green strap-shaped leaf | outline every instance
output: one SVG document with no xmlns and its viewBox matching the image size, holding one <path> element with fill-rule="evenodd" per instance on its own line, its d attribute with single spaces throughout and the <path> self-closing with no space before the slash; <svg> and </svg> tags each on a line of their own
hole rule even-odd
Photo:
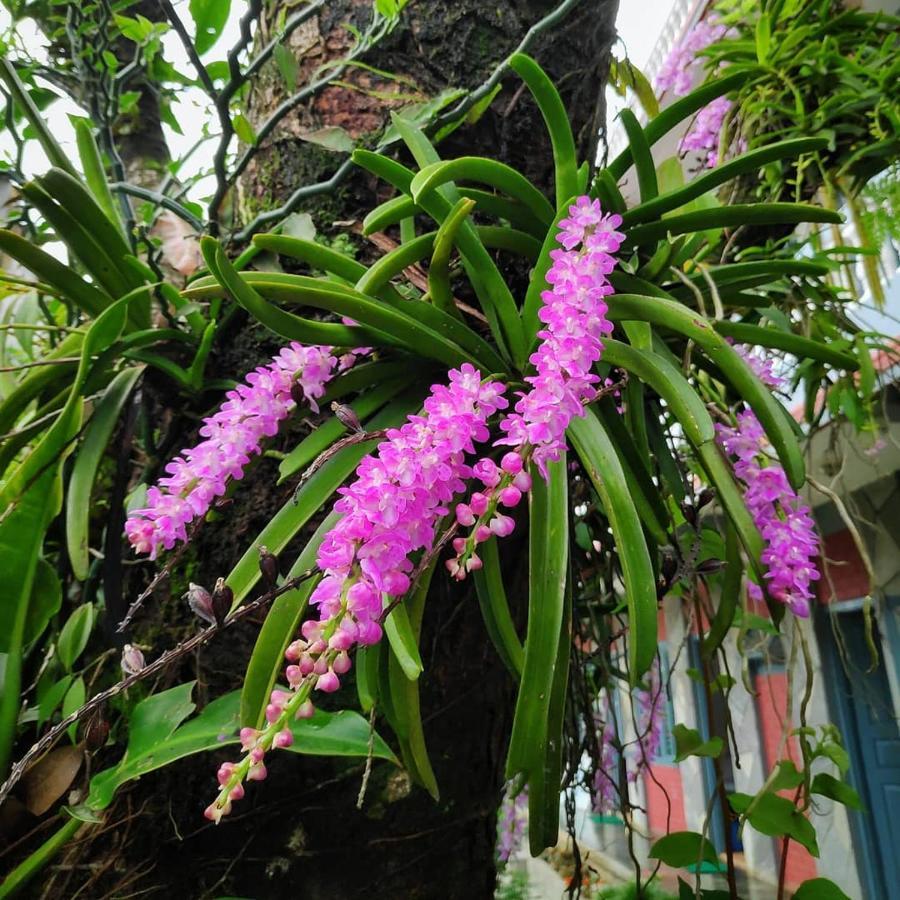
<svg viewBox="0 0 900 900">
<path fill-rule="evenodd" d="M 658 544 L 668 543 L 667 534 L 667 525 L 669 517 L 658 488 L 652 483 L 645 459 L 641 454 L 621 415 L 616 411 L 614 402 L 610 398 L 606 398 L 596 405 L 596 412 L 603 426 L 610 435 L 619 455 L 636 509 L 648 532 Z M 646 415 L 642 407 L 641 416 Z"/>
<path fill-rule="evenodd" d="M 641 193 L 642 203 L 623 214 L 623 225 L 627 228 L 656 219 L 673 210 L 677 209 L 729 181 L 742 175 L 752 173 L 770 162 L 797 157 L 804 153 L 811 153 L 827 147 L 827 138 L 800 138 L 775 143 L 743 154 L 735 159 L 727 161 L 707 172 L 693 179 L 685 186 L 646 201 Z"/>
<path fill-rule="evenodd" d="M 567 581 L 563 620 L 559 635 L 547 716 L 546 740 L 541 765 L 532 771 L 529 780 L 529 848 L 532 856 L 537 858 L 545 849 L 557 845 L 559 834 L 559 797 L 562 784 L 563 752 L 563 729 L 571 649 L 571 626 L 573 599 L 570 573 Z"/>
<path fill-rule="evenodd" d="M 833 349 L 823 342 L 814 340 L 775 328 L 766 328 L 745 323 L 731 322 L 722 320 L 716 322 L 714 326 L 717 332 L 740 343 L 769 348 L 784 350 L 798 357 L 812 359 L 825 363 L 830 366 L 848 371 L 856 371 L 859 367 L 859 360 L 852 354 Z"/>
<path fill-rule="evenodd" d="M 257 319 L 280 334 L 299 341 L 295 329 L 306 331 L 343 330 L 343 340 L 323 341 L 334 345 L 362 346 L 369 342 L 401 347 L 438 360 L 448 366 L 457 366 L 464 362 L 478 363 L 477 359 L 444 335 L 429 328 L 416 318 L 387 303 L 377 301 L 348 287 L 304 276 L 271 276 L 264 280 L 238 275 L 218 247 L 215 262 L 224 287 Z M 362 324 L 364 329 L 309 321 L 293 315 L 267 302 L 262 295 L 282 302 L 314 306 L 348 317 Z M 210 247 L 208 239 L 204 239 L 204 246 Z"/>
<path fill-rule="evenodd" d="M 758 203 L 754 204 L 736 204 L 675 215 L 629 229 L 626 234 L 626 245 L 639 247 L 649 245 L 670 235 L 678 235 L 718 228 L 746 226 L 750 227 L 783 224 L 816 223 L 827 223 L 840 224 L 843 220 L 840 214 L 831 210 L 803 203 Z"/>
<path fill-rule="evenodd" d="M 732 472 L 715 445 L 715 428 L 706 407 L 676 366 L 663 357 L 651 351 L 640 351 L 614 340 L 607 340 L 604 355 L 604 361 L 628 371 L 652 388 L 666 403 L 673 416 L 677 419 L 718 493 L 723 506 L 734 524 L 757 572 L 761 571 L 759 558 L 762 548 L 762 540 L 744 503 Z M 672 484 L 678 483 L 673 473 L 669 478 Z"/>
<path fill-rule="evenodd" d="M 400 666 L 406 678 L 410 680 L 417 680 L 423 669 L 422 663 L 417 644 L 417 640 L 406 609 L 402 603 L 394 607 L 391 612 L 384 621 L 384 630 L 393 654 Z"/>
<path fill-rule="evenodd" d="M 280 336 L 307 344 L 325 344 L 335 346 L 363 346 L 372 337 L 361 329 L 331 323 L 315 322 L 284 311 L 267 302 L 237 272 L 221 251 L 217 242 L 207 237 L 200 242 L 207 264 L 223 288 L 258 321 Z M 190 288 L 184 292 L 187 297 L 207 297 L 220 295 L 216 285 L 202 288 Z"/>
<path fill-rule="evenodd" d="M 317 582 L 317 578 L 310 578 L 295 589 L 279 596 L 273 603 L 259 632 L 247 667 L 241 692 L 240 711 L 240 725 L 256 728 L 262 727 L 265 721 L 265 710 L 272 690 L 284 666 L 284 652 L 295 636 L 307 606 L 309 597 Z M 316 556 L 323 539 L 341 517 L 332 511 L 318 527 L 289 570 L 287 578 L 297 577 L 315 566 Z"/>
<path fill-rule="evenodd" d="M 263 250 L 301 260 L 312 267 L 334 274 L 351 283 L 358 281 L 366 272 L 366 266 L 347 256 L 315 241 L 276 234 L 260 234 L 253 237 L 253 243 Z"/>
<path fill-rule="evenodd" d="M 551 140 L 555 169 L 556 204 L 558 209 L 564 201 L 578 193 L 577 157 L 574 138 L 567 113 L 556 87 L 541 67 L 529 56 L 523 53 L 514 53 L 509 60 L 509 65 L 522 79 L 532 94 L 542 114 Z"/>
<path fill-rule="evenodd" d="M 518 254 L 533 262 L 537 262 L 542 246 L 540 241 L 528 233 L 509 226 L 492 226 L 476 225 L 476 233 L 486 248 L 504 250 Z"/>
<path fill-rule="evenodd" d="M 584 418 L 576 418 L 570 423 L 568 434 L 576 451 L 602 502 L 612 530 L 622 569 L 629 619 L 629 674 L 632 684 L 637 683 L 653 662 L 657 646 L 657 607 L 656 584 L 652 565 L 641 525 L 621 464 L 610 439 L 592 410 L 586 409 Z"/>
<path fill-rule="evenodd" d="M 568 567 L 568 503 L 566 461 L 564 456 L 560 461 L 548 465 L 548 482 L 535 469 L 533 486 L 529 499 L 529 609 L 524 662 L 506 764 L 506 778 L 510 779 L 522 773 L 529 776 L 544 765 L 550 701 L 559 648 L 557 637 L 561 632 L 565 611 L 565 586 Z"/>
<path fill-rule="evenodd" d="M 76 118 L 74 122 L 76 141 L 86 183 L 91 192 L 109 220 L 116 225 L 120 235 L 124 234 L 118 207 L 110 189 L 101 157 L 90 123 L 82 118 Z"/>
<path fill-rule="evenodd" d="M 442 185 L 458 180 L 473 181 L 488 185 L 501 191 L 527 208 L 537 220 L 547 226 L 554 218 L 554 208 L 539 190 L 519 172 L 506 164 L 488 158 L 467 156 L 451 160 L 438 162 L 425 166 L 411 181 L 411 194 L 414 202 L 420 205 L 421 198 Z"/>
<path fill-rule="evenodd" d="M 725 532 L 726 565 L 719 600 L 719 605 L 709 631 L 703 641 L 702 653 L 705 659 L 711 659 L 724 640 L 732 624 L 738 606 L 743 575 L 743 567 L 737 535 L 732 524 L 726 523 Z"/>
<path fill-rule="evenodd" d="M 14 258 L 40 279 L 59 291 L 61 295 L 75 304 L 90 317 L 96 317 L 110 304 L 111 298 L 87 282 L 71 269 L 16 233 L 5 229 L 0 229 L 0 250 Z"/>
<path fill-rule="evenodd" d="M 63 208 L 78 211 L 78 220 L 94 237 L 108 255 L 116 267 L 122 274 L 131 289 L 138 287 L 145 280 L 127 266 L 126 258 L 132 254 L 132 249 L 126 241 L 118 227 L 116 219 L 111 219 L 94 197 L 78 179 L 58 168 L 54 168 L 35 181 Z"/>
<path fill-rule="evenodd" d="M 648 204 L 658 196 L 659 191 L 656 170 L 649 144 L 643 129 L 632 111 L 625 106 L 618 115 L 626 132 L 637 176 L 641 205 Z"/>
<path fill-rule="evenodd" d="M 591 199 L 600 199 L 603 212 L 623 214 L 627 208 L 627 204 L 614 178 L 608 169 L 602 169 L 597 175 L 591 191 Z"/>
<path fill-rule="evenodd" d="M 524 660 L 524 650 L 515 628 L 510 611 L 501 571 L 496 539 L 492 537 L 489 541 L 479 546 L 478 553 L 483 565 L 481 569 L 473 572 L 473 578 L 480 607 L 488 634 L 494 646 L 507 668 L 517 679 L 521 677 Z"/>
<path fill-rule="evenodd" d="M 88 539 L 91 492 L 99 465 L 122 409 L 144 368 L 139 366 L 122 370 L 109 385 L 98 403 L 86 429 L 69 477 L 66 506 L 66 542 L 73 573 L 78 580 L 83 581 L 87 578 L 89 568 Z"/>
<path fill-rule="evenodd" d="M 414 666 L 418 656 L 418 645 L 424 608 L 437 559 L 436 557 L 422 575 L 410 596 L 393 610 L 384 623 L 389 646 L 381 649 L 388 659 L 388 676 L 392 712 L 399 729 L 398 738 L 404 762 L 412 777 L 428 791 L 436 802 L 439 798 L 439 789 L 427 750 L 421 716 L 418 675 L 421 670 L 421 660 Z M 407 624 L 395 623 L 396 635 L 389 623 L 397 613 L 402 611 Z"/>
<path fill-rule="evenodd" d="M 0 403 L 0 434 L 4 434 L 12 430 L 15 423 L 22 414 L 35 399 L 50 392 L 58 384 L 68 386 L 78 363 L 74 362 L 32 368 Z M 70 333 L 51 351 L 46 354 L 45 359 L 65 359 L 79 356 L 84 337 L 84 333 Z"/>
<path fill-rule="evenodd" d="M 677 332 L 693 339 L 736 390 L 752 407 L 773 445 L 792 485 L 798 490 L 805 482 L 805 466 L 796 438 L 791 427 L 786 423 L 782 408 L 769 389 L 763 385 L 747 364 L 725 340 L 716 332 L 708 321 L 681 304 L 654 297 L 625 294 L 616 294 L 609 297 L 610 317 L 615 320 L 640 319 Z"/>
<path fill-rule="evenodd" d="M 433 304 L 447 314 L 462 319 L 454 301 L 450 275 L 450 261 L 458 230 L 475 206 L 475 202 L 464 197 L 455 203 L 448 216 L 440 226 L 434 240 L 434 246 L 428 270 L 429 295 Z"/>
<path fill-rule="evenodd" d="M 362 224 L 363 234 L 368 235 L 379 232 L 408 218 L 415 215 L 420 209 L 410 196 L 401 194 L 382 203 L 371 210 L 365 217 Z"/>
</svg>

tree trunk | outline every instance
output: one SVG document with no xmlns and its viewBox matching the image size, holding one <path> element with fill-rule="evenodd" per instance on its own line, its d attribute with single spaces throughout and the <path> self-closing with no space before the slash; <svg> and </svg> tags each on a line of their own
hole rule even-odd
<svg viewBox="0 0 900 900">
<path fill-rule="evenodd" d="M 96 838 L 91 857 L 115 854 L 115 865 L 92 890 L 97 897 L 145 865 L 148 871 L 129 884 L 128 891 L 163 887 L 183 897 L 328 898 L 428 898 L 477 900 L 494 896 L 496 814 L 516 686 L 489 642 L 473 592 L 448 583 L 441 569 L 434 579 L 423 621 L 421 703 L 427 745 L 441 794 L 437 803 L 402 771 L 386 763 L 375 764 L 361 811 L 356 808 L 363 766 L 357 762 L 274 753 L 266 782 L 248 786 L 247 796 L 219 828 L 204 824 L 200 812 L 213 796 L 216 761 L 207 756 L 185 760 L 142 779 L 117 806 L 118 811 L 144 809 L 127 831 Z M 474 88 L 518 45 L 528 30 L 558 4 L 549 0 L 415 0 L 405 8 L 396 31 L 364 58 L 366 63 L 395 77 L 383 77 L 370 68 L 347 68 L 340 86 L 328 87 L 289 116 L 266 143 L 242 179 L 236 213 L 243 221 L 282 202 L 298 185 L 330 177 L 343 158 L 297 137 L 307 131 L 338 125 L 360 140 L 381 130 L 391 110 L 408 103 L 410 93 L 428 99 L 451 87 Z M 530 49 L 559 85 L 585 158 L 604 117 L 603 92 L 618 0 L 582 0 L 566 17 L 539 35 Z M 527 90 L 510 74 L 488 112 L 475 125 L 462 127 L 439 147 L 445 157 L 470 154 L 495 156 L 523 170 L 541 187 L 550 185 L 553 159 L 543 122 Z M 276 489 L 276 465 L 266 458 L 247 476 L 222 519 L 205 526 L 181 569 L 206 585 L 226 573 L 263 525 L 290 495 L 291 484 Z M 344 22 L 363 30 L 371 17 L 372 0 L 342 0 L 330 4 L 291 37 L 289 45 L 299 64 L 299 85 L 326 61 L 344 56 L 354 41 Z M 389 193 L 365 173 L 356 173 L 333 193 L 319 197 L 300 211 L 311 213 L 320 234 L 338 235 Z M 198 693 L 215 695 L 236 685 L 259 626 L 248 623 L 223 645 L 210 645 L 188 677 L 199 677 Z M 273 352 L 276 344 L 256 327 L 237 326 L 223 342 L 214 363 L 218 375 L 237 376 Z M 248 116 L 256 126 L 284 99 L 284 82 L 272 62 L 261 71 L 248 98 Z M 505 549 L 504 565 L 518 574 L 517 604 L 527 596 L 520 560 L 524 551 L 521 535 Z M 262 41 L 276 33 L 282 4 L 268 5 Z M 333 698 L 334 709 L 355 703 L 349 686 Z M 372 246 L 361 243 L 360 258 L 375 257 Z M 175 575 L 168 586 L 175 598 L 182 588 Z M 377 728 L 391 741 L 389 727 L 379 718 Z M 295 556 L 286 551 L 281 564 L 285 570 Z"/>
</svg>

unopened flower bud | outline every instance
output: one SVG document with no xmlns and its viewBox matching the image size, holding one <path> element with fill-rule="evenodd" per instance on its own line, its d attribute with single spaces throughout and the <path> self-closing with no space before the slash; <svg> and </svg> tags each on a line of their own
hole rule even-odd
<svg viewBox="0 0 900 900">
<path fill-rule="evenodd" d="M 276 587 L 278 579 L 278 563 L 276 557 L 264 546 L 259 546 L 259 566 L 264 584 L 267 590 L 271 590 Z"/>
<path fill-rule="evenodd" d="M 292 732 L 287 727 L 276 734 L 273 740 L 273 746 L 278 749 L 283 749 L 292 745 L 294 740 Z"/>
<path fill-rule="evenodd" d="M 466 548 L 467 541 L 464 537 L 458 537 L 452 540 L 452 544 L 453 548 L 457 555 L 462 554 Z"/>
<path fill-rule="evenodd" d="M 465 568 L 467 572 L 477 571 L 481 569 L 483 565 L 482 561 L 476 554 L 472 554 L 467 560 L 465 564 Z"/>
<path fill-rule="evenodd" d="M 532 479 L 529 473 L 523 470 L 516 474 L 512 483 L 517 488 L 524 493 L 527 493 L 532 488 Z"/>
<path fill-rule="evenodd" d="M 298 707 L 294 717 L 297 719 L 309 719 L 314 715 L 315 709 L 312 701 L 306 700 Z"/>
<path fill-rule="evenodd" d="M 509 535 L 514 531 L 515 523 L 511 517 L 500 514 L 497 514 L 489 523 L 490 530 L 499 537 L 505 537 Z"/>
<path fill-rule="evenodd" d="M 481 524 L 475 529 L 474 536 L 477 543 L 482 543 L 490 539 L 493 535 L 493 533 L 488 525 Z"/>
<path fill-rule="evenodd" d="M 253 764 L 249 768 L 246 777 L 248 781 L 263 781 L 267 776 L 267 770 L 265 765 L 261 762 Z"/>
<path fill-rule="evenodd" d="M 502 457 L 501 464 L 502 469 L 506 472 L 514 475 L 523 470 L 523 462 L 521 457 L 516 451 L 509 451 Z"/>
<path fill-rule="evenodd" d="M 357 415 L 351 407 L 341 404 L 334 400 L 331 404 L 331 409 L 334 413 L 337 419 L 350 430 L 356 433 L 362 432 L 363 428 Z"/>
<path fill-rule="evenodd" d="M 520 502 L 522 494 L 519 489 L 512 485 L 510 485 L 502 490 L 499 495 L 500 502 L 505 506 L 510 507 L 514 507 Z"/>
<path fill-rule="evenodd" d="M 466 527 L 473 525 L 476 519 L 472 509 L 467 504 L 459 503 L 456 507 L 456 520 L 461 526 Z"/>
<path fill-rule="evenodd" d="M 295 688 L 299 685 L 303 678 L 303 673 L 301 669 L 298 665 L 288 665 L 285 670 L 285 675 L 291 688 Z"/>
<path fill-rule="evenodd" d="M 474 492 L 471 496 L 469 505 L 474 513 L 479 516 L 485 513 L 487 509 L 489 501 L 488 497 L 484 494 L 480 492 Z"/>
<path fill-rule="evenodd" d="M 192 612 L 202 620 L 211 625 L 216 623 L 216 618 L 213 611 L 212 597 L 208 591 L 203 586 L 190 582 L 188 591 L 184 595 Z"/>
<path fill-rule="evenodd" d="M 221 625 L 227 616 L 233 603 L 234 597 L 232 589 L 225 582 L 220 576 L 217 580 L 212 596 L 212 608 L 216 624 Z"/>
<path fill-rule="evenodd" d="M 319 676 L 316 683 L 316 689 L 327 693 L 331 693 L 337 691 L 341 685 L 338 676 L 330 670 Z"/>
<path fill-rule="evenodd" d="M 351 659 L 345 650 L 337 655 L 332 664 L 332 667 L 335 673 L 342 675 L 349 671 L 352 665 Z"/>
<path fill-rule="evenodd" d="M 123 648 L 121 659 L 121 666 L 122 670 L 126 676 L 136 675 L 144 669 L 146 664 L 142 651 L 133 645 L 129 644 L 125 644 Z"/>
</svg>

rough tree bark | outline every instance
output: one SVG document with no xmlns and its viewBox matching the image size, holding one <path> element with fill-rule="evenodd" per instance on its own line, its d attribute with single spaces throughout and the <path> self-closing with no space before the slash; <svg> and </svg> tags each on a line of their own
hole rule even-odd
<svg viewBox="0 0 900 900">
<path fill-rule="evenodd" d="M 376 764 L 362 811 L 356 809 L 362 766 L 333 760 L 274 753 L 267 782 L 252 785 L 232 817 L 218 828 L 204 824 L 200 813 L 213 794 L 215 762 L 208 757 L 186 760 L 143 779 L 118 803 L 118 814 L 144 809 L 126 832 L 111 830 L 82 852 L 96 859 L 115 854 L 108 873 L 90 889 L 98 897 L 147 865 L 128 890 L 165 888 L 182 897 L 327 898 L 456 898 L 472 900 L 494 896 L 496 819 L 515 685 L 490 646 L 474 596 L 451 586 L 438 574 L 427 602 L 423 630 L 422 710 L 427 743 L 441 793 L 438 804 L 393 766 Z M 242 180 L 236 212 L 244 219 L 280 203 L 296 186 L 330 176 L 341 158 L 296 137 L 315 128 L 339 125 L 359 139 L 381 130 L 391 109 L 407 104 L 411 92 L 431 98 L 447 87 L 474 88 L 518 45 L 530 27 L 557 5 L 557 0 L 415 0 L 403 11 L 402 24 L 365 61 L 400 78 L 385 78 L 366 68 L 347 69 L 341 86 L 330 87 L 292 114 L 266 144 Z M 583 0 L 555 27 L 540 35 L 531 50 L 559 84 L 585 156 L 605 111 L 602 98 L 618 0 Z M 527 91 L 510 75 L 488 113 L 476 125 L 459 129 L 440 148 L 447 158 L 467 153 L 496 156 L 522 169 L 539 184 L 549 185 L 553 162 L 542 121 Z M 189 579 L 209 584 L 228 570 L 269 517 L 289 497 L 290 485 L 278 489 L 273 461 L 264 459 L 244 482 L 229 511 L 205 527 L 190 554 Z M 344 56 L 353 39 L 344 22 L 363 29 L 371 16 L 372 0 L 335 0 L 292 36 L 290 46 L 300 65 L 299 83 L 325 61 Z M 385 186 L 359 173 L 334 192 L 306 206 L 320 232 L 335 235 L 387 195 Z M 224 647 L 206 648 L 191 675 L 200 679 L 198 694 L 211 697 L 236 685 L 256 633 L 250 624 Z M 277 346 L 258 329 L 238 322 L 217 351 L 215 368 L 231 377 L 257 363 Z M 271 63 L 255 81 L 248 102 L 249 116 L 258 124 L 284 97 L 284 83 Z M 266 30 L 275 33 L 283 2 L 266 6 Z M 504 561 L 511 571 L 521 570 L 513 541 Z M 336 706 L 352 702 L 352 687 L 337 695 Z M 359 239 L 362 257 L 375 253 Z M 137 635 L 155 627 L 146 618 Z M 173 582 L 169 589 L 175 598 L 183 586 Z M 289 551 L 282 561 L 284 569 L 294 559 Z"/>
</svg>

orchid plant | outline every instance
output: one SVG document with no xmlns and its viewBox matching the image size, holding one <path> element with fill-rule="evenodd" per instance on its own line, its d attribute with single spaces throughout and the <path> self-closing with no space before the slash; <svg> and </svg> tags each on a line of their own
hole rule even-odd
<svg viewBox="0 0 900 900">
<path fill-rule="evenodd" d="M 628 785 L 616 774 L 626 741 L 599 699 L 620 681 L 638 692 L 633 758 L 652 758 L 659 738 L 662 683 L 657 657 L 658 600 L 672 589 L 708 602 L 705 657 L 715 656 L 741 611 L 765 611 L 773 623 L 810 613 L 819 547 L 808 510 L 798 497 L 806 475 L 797 430 L 774 392 L 773 355 L 846 376 L 860 368 L 857 334 L 846 322 L 826 340 L 805 336 L 802 318 L 839 304 L 819 287 L 828 267 L 804 260 L 729 260 L 728 236 L 743 225 L 836 224 L 838 213 L 805 203 L 697 204 L 736 177 L 754 174 L 773 161 L 802 159 L 825 148 L 826 139 L 805 136 L 754 147 L 693 180 L 662 191 L 650 146 L 731 89 L 733 74 L 690 92 L 643 127 L 628 119 L 629 147 L 599 172 L 577 158 L 574 138 L 556 88 L 534 60 L 521 52 L 508 60 L 542 111 L 553 146 L 555 181 L 549 197 L 517 171 L 489 158 L 442 159 L 423 128 L 399 115 L 393 124 L 415 166 L 360 147 L 353 163 L 396 189 L 362 224 L 368 234 L 398 229 L 401 242 L 369 266 L 318 242 L 275 232 L 256 234 L 248 251 L 234 260 L 213 236 L 201 240 L 205 269 L 179 293 L 142 268 L 102 206 L 75 174 L 54 170 L 32 188 L 36 202 L 93 277 L 89 280 L 7 231 L 0 246 L 79 309 L 80 329 L 53 351 L 69 377 L 26 375 L 0 406 L 0 420 L 28 433 L 6 456 L 0 494 L 0 559 L 12 574 L 15 626 L 7 678 L 24 667 L 25 624 L 63 488 L 86 503 L 112 426 L 100 428 L 101 410 L 113 423 L 148 366 L 197 391 L 221 392 L 201 376 L 222 310 L 240 310 L 286 342 L 277 357 L 244 376 L 155 483 L 135 488 L 124 531 L 133 553 L 168 567 L 225 495 L 241 504 L 240 481 L 287 418 L 309 411 L 316 427 L 279 462 L 281 479 L 297 481 L 296 491 L 212 592 L 192 584 L 187 601 L 207 623 L 204 642 L 254 607 L 273 605 L 257 639 L 241 694 L 199 715 L 219 715 L 240 756 L 219 766 L 205 815 L 218 823 L 266 772 L 269 754 L 307 740 L 320 696 L 339 691 L 354 664 L 361 711 L 384 717 L 410 777 L 437 796 L 418 703 L 421 613 L 432 579 L 474 580 L 489 639 L 520 685 L 504 774 L 510 783 L 506 830 L 517 836 L 526 795 L 531 853 L 557 842 L 560 786 L 587 785 L 597 808 L 628 807 Z M 504 537 L 527 530 L 527 627 L 520 638 L 513 594 L 507 588 Z M 102 815 L 117 786 L 142 772 L 123 764 L 95 775 L 74 815 L 78 822 Z M 64 522 L 69 571 L 84 580 L 88 550 L 97 535 L 70 501 Z M 696 561 L 704 516 L 727 532 L 727 559 L 705 568 Z M 799 298 L 779 330 L 759 316 L 773 285 L 787 288 Z M 580 711 L 591 771 L 572 765 L 567 748 L 580 747 L 573 683 L 588 685 L 589 707 Z M 0 722 L 5 761 L 17 743 L 18 679 Z M 187 372 L 147 346 L 186 343 L 195 355 Z M 620 650 L 621 668 L 575 651 L 588 639 Z M 306 274 L 250 268 L 260 252 L 278 256 Z M 504 273 L 506 253 L 529 270 L 527 286 L 515 291 Z M 304 544 L 283 580 L 273 562 L 298 535 Z M 633 165 L 638 177 L 640 202 L 626 203 L 617 182 Z M 161 300 L 177 327 L 150 327 L 150 297 Z M 88 699 L 54 726 L 55 737 L 97 708 Z M 77 199 L 103 245 L 67 213 L 66 202 Z M 132 654 L 125 685 L 159 668 Z M 386 658 L 396 662 L 399 678 L 371 678 Z M 753 828 L 753 808 L 732 806 L 734 818 Z M 406 280 L 412 265 L 427 267 L 427 285 Z M 810 803 L 812 778 L 806 770 L 797 803 Z M 20 760 L 1 791 L 5 798 L 24 769 Z M 100 402 L 90 418 L 84 398 L 100 393 Z M 379 734 L 376 754 L 380 759 L 393 757 Z M 799 735 L 813 757 L 816 751 L 807 729 Z M 313 517 L 331 509 L 311 535 Z M 62 464 L 75 451 L 71 474 Z"/>
</svg>

